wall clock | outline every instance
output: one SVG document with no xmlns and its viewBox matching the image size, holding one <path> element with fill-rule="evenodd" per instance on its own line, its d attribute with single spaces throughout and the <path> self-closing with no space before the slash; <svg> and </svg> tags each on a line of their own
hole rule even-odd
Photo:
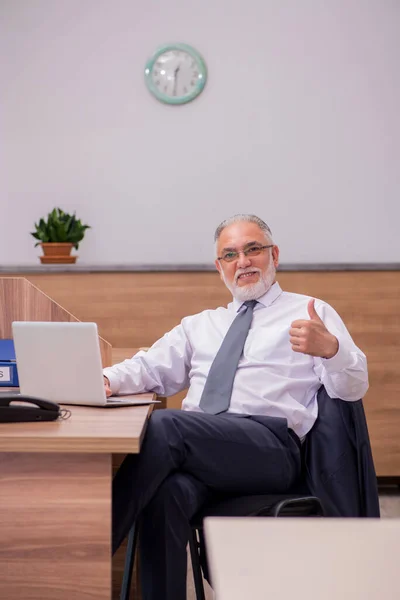
<svg viewBox="0 0 400 600">
<path fill-rule="evenodd" d="M 150 92 L 160 101 L 169 104 L 183 104 L 191 101 L 201 93 L 206 83 L 207 75 L 207 69 L 204 61 L 200 54 L 191 46 L 184 44 L 169 44 L 158 49 L 145 65 L 145 81 Z"/>
</svg>

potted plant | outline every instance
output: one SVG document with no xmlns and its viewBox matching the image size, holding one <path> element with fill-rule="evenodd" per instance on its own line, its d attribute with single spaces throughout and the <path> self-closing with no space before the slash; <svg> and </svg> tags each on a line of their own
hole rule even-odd
<svg viewBox="0 0 400 600">
<path fill-rule="evenodd" d="M 35 231 L 30 234 L 39 241 L 34 246 L 41 245 L 44 255 L 39 257 L 42 263 L 75 263 L 77 256 L 70 256 L 72 248 L 78 249 L 79 245 L 85 234 L 86 229 L 90 228 L 90 226 L 82 224 L 80 220 L 76 218 L 75 213 L 72 215 L 66 213 L 59 208 L 55 208 L 48 215 L 46 221 L 42 218 L 35 225 Z"/>
</svg>

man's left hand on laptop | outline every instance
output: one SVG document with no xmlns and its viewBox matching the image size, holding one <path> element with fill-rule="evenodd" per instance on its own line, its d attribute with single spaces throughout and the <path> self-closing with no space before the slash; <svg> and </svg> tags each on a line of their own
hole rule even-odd
<svg viewBox="0 0 400 600">
<path fill-rule="evenodd" d="M 106 395 L 107 398 L 111 396 L 112 394 L 111 388 L 110 387 L 110 383 L 107 377 L 106 376 L 102 376 L 104 377 L 104 383 Z"/>
</svg>

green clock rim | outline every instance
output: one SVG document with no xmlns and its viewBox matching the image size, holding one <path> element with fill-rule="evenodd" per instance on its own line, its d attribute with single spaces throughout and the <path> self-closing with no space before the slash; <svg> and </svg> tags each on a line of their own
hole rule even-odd
<svg viewBox="0 0 400 600">
<path fill-rule="evenodd" d="M 181 43 L 175 43 L 173 44 L 166 44 L 158 48 L 150 59 L 146 62 L 145 69 L 145 78 L 146 84 L 150 92 L 159 100 L 166 104 L 170 104 L 174 105 L 187 103 L 193 100 L 201 93 L 205 86 L 207 79 L 207 68 L 204 60 L 198 51 L 189 45 Z M 188 95 L 172 98 L 160 91 L 154 83 L 151 77 L 151 74 L 154 66 L 160 55 L 173 50 L 181 50 L 186 52 L 192 56 L 195 59 L 199 69 L 199 73 L 203 76 L 197 80 L 195 89 Z"/>
</svg>

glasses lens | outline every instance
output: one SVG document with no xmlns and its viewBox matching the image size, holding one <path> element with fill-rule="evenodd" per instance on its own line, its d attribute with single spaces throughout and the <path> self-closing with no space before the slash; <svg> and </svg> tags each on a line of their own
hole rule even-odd
<svg viewBox="0 0 400 600">
<path fill-rule="evenodd" d="M 261 253 L 262 249 L 261 247 L 257 246 L 252 246 L 245 251 L 245 254 L 248 256 L 255 256 Z"/>
<path fill-rule="evenodd" d="M 231 262 L 235 260 L 237 258 L 238 254 L 239 253 L 233 252 L 227 252 L 229 253 L 225 253 L 222 258 L 227 262 Z"/>
</svg>

